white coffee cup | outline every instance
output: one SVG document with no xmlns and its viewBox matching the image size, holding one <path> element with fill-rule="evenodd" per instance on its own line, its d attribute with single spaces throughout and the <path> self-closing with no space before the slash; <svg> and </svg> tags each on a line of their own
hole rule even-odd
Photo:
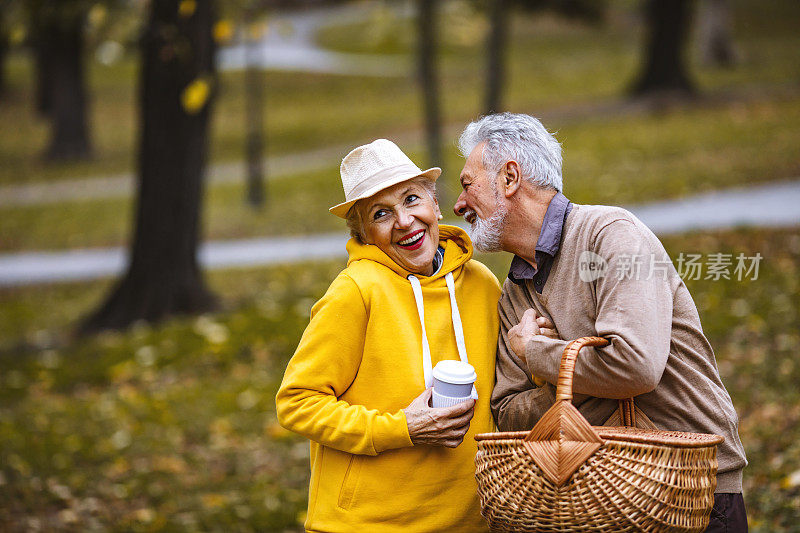
<svg viewBox="0 0 800 533">
<path fill-rule="evenodd" d="M 432 407 L 448 407 L 468 400 L 472 398 L 473 385 L 477 378 L 474 367 L 468 363 L 457 360 L 445 360 L 439 362 L 433 369 Z"/>
</svg>

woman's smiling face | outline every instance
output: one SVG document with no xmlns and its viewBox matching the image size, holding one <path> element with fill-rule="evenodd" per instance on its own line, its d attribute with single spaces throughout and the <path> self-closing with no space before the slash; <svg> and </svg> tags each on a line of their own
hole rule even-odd
<svg viewBox="0 0 800 533">
<path fill-rule="evenodd" d="M 398 265 L 413 273 L 429 276 L 433 273 L 433 260 L 438 246 L 439 238 L 438 219 L 440 215 L 438 203 L 419 180 L 408 180 L 383 190 L 369 198 L 359 201 L 356 206 L 360 211 L 365 243 L 375 245 L 385 253 Z"/>
</svg>

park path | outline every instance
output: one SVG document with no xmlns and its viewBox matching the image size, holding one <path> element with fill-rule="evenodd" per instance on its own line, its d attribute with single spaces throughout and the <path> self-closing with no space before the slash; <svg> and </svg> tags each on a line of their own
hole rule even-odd
<svg viewBox="0 0 800 533">
<path fill-rule="evenodd" d="M 711 193 L 683 199 L 628 207 L 658 234 L 662 235 L 692 230 L 734 227 L 738 225 L 761 226 L 800 226 L 800 179 L 789 182 Z M 406 59 L 338 53 L 322 49 L 315 42 L 315 33 L 325 24 L 357 21 L 364 18 L 363 10 L 344 7 L 296 13 L 270 20 L 270 28 L 251 56 L 262 68 L 376 76 L 408 75 L 410 66 Z M 127 264 L 126 250 L 121 248 L 28 252 L 0 254 L 0 287 L 83 280 L 119 275 Z M 200 250 L 200 262 L 208 269 L 254 266 L 343 257 L 346 233 L 209 242 Z M 129 197 L 133 194 L 135 179 L 131 172 L 111 176 L 91 177 L 44 183 L 0 185 L 0 208 L 6 208 Z M 341 145 L 269 157 L 265 162 L 270 181 L 334 167 L 353 145 Z M 534 114 L 544 121 L 561 123 L 626 114 L 649 113 L 653 110 L 647 102 L 608 101 L 553 109 Z M 208 178 L 211 184 L 244 183 L 244 163 L 234 162 L 210 165 Z M 239 45 L 220 51 L 220 65 L 224 70 L 244 67 L 248 51 Z M 732 99 L 740 102 L 763 97 L 762 90 L 747 89 L 730 95 L 713 95 L 716 105 Z M 421 131 L 411 131 L 390 135 L 400 145 L 421 145 Z M 455 138 L 464 124 L 451 124 L 446 129 L 445 135 Z"/>
<path fill-rule="evenodd" d="M 8 208 L 56 204 L 54 203 L 91 201 L 131 197 L 135 189 L 135 175 L 131 172 L 107 176 L 100 176 L 42 182 L 0 185 L 0 208 Z M 327 169 L 334 170 L 338 167 L 342 157 L 360 142 L 327 146 L 303 151 L 269 156 L 263 161 L 268 181 L 278 180 Z M 627 100 L 609 100 L 597 102 L 559 106 L 533 113 L 544 122 L 561 126 L 589 119 L 595 120 L 626 115 L 643 114 L 653 112 L 647 103 Z M 246 182 L 246 164 L 243 160 L 208 165 L 207 179 L 210 186 Z M 423 150 L 423 133 L 420 129 L 388 133 L 384 135 L 405 149 Z M 465 126 L 465 122 L 455 122 L 445 126 L 443 134 L 446 139 L 456 139 Z M 736 96 L 737 101 L 747 101 L 755 97 L 753 92 L 744 92 Z"/>
<path fill-rule="evenodd" d="M 660 236 L 696 230 L 721 229 L 742 226 L 769 227 L 800 226 L 800 178 L 789 181 L 709 193 L 674 200 L 626 206 Z M 86 280 L 121 275 L 127 263 L 127 250 L 120 247 L 104 249 L 83 249 L 56 252 L 48 251 L 0 254 L 0 286 L 17 286 L 56 282 Z M 345 244 L 348 237 L 345 232 L 319 235 L 292 236 L 225 241 L 214 241 L 203 244 L 198 258 L 205 269 L 216 269 L 284 264 L 346 257 Z"/>
<path fill-rule="evenodd" d="M 131 197 L 135 189 L 135 175 L 129 172 L 109 176 L 68 179 L 46 182 L 0 185 L 0 208 L 7 208 L 46 205 L 59 203 L 102 200 Z M 270 181 L 326 169 L 336 168 L 342 156 L 353 147 L 349 145 L 337 145 L 295 153 L 272 156 L 263 161 Z M 245 183 L 245 162 L 239 161 L 209 165 L 207 177 L 210 185 L 233 183 Z"/>
<path fill-rule="evenodd" d="M 44 205 L 66 202 L 91 201 L 131 197 L 135 189 L 135 176 L 131 171 L 114 175 L 88 177 L 41 182 L 0 185 L 0 209 Z M 539 110 L 527 110 L 546 124 L 563 126 L 588 120 L 617 119 L 622 116 L 644 115 L 654 113 L 653 102 L 621 99 L 611 99 L 603 101 L 576 103 Z M 337 168 L 343 156 L 360 143 L 353 142 L 276 155 L 271 155 L 263 160 L 268 181 L 300 176 L 305 173 Z M 681 108 L 721 106 L 731 102 L 745 103 L 762 99 L 765 93 L 777 98 L 784 98 L 798 94 L 795 89 L 778 88 L 746 87 L 734 92 L 709 95 L 681 104 Z M 236 161 L 208 165 L 207 177 L 209 186 L 246 182 L 246 165 L 244 161 Z M 406 150 L 423 150 L 423 132 L 419 130 L 383 132 L 388 137 Z M 447 124 L 443 129 L 443 138 L 455 141 L 466 123 L 460 121 Z M 361 139 L 365 143 L 373 139 Z"/>
<path fill-rule="evenodd" d="M 248 48 L 241 44 L 224 47 L 218 52 L 218 65 L 221 70 L 235 70 L 244 68 L 249 61 L 266 70 L 296 71 L 334 74 L 385 77 L 404 77 L 412 75 L 413 63 L 405 56 L 357 54 L 336 52 L 322 48 L 316 43 L 316 35 L 323 27 L 363 21 L 370 16 L 370 11 L 360 4 L 333 6 L 276 14 L 270 18 L 264 35 L 256 45 Z M 97 200 L 132 196 L 136 176 L 132 172 L 115 175 L 62 180 L 54 182 L 0 185 L 0 207 L 44 205 L 69 201 Z M 276 179 L 337 166 L 342 156 L 355 146 L 350 144 L 268 157 L 264 162 L 269 178 Z M 211 184 L 238 182 L 245 183 L 245 162 L 230 162 L 210 166 L 208 176 Z M 414 13 L 408 4 L 391 7 L 397 16 L 408 17 Z M 403 134 L 391 138 L 402 144 L 421 137 L 416 135 Z"/>
<path fill-rule="evenodd" d="M 383 77 L 402 77 L 410 75 L 413 64 L 407 56 L 380 55 L 345 53 L 324 49 L 317 44 L 316 35 L 323 27 L 362 22 L 371 16 L 370 9 L 362 4 L 329 6 L 311 10 L 277 13 L 268 20 L 266 31 L 259 42 L 248 45 L 238 44 L 221 48 L 217 57 L 221 70 L 243 69 L 248 63 L 267 70 L 297 71 L 318 73 Z M 410 5 L 396 5 L 391 8 L 398 17 L 408 17 L 414 15 Z"/>
<path fill-rule="evenodd" d="M 283 13 L 270 19 L 268 29 L 258 46 L 256 60 L 263 69 L 290 70 L 348 75 L 388 76 L 412 76 L 411 65 L 406 59 L 391 56 L 341 53 L 323 49 L 317 44 L 315 36 L 320 29 L 328 25 L 345 24 L 363 20 L 370 15 L 361 4 L 324 7 L 312 10 Z M 135 187 L 135 176 L 131 171 L 108 176 L 93 176 L 45 182 L 0 185 L 0 208 L 24 207 L 57 203 L 131 197 Z M 645 100 L 610 99 L 605 101 L 577 103 L 549 108 L 525 110 L 548 124 L 560 126 L 590 119 L 616 118 L 626 115 L 649 114 L 662 108 L 662 103 Z M 354 142 L 292 153 L 270 156 L 264 160 L 268 180 L 274 180 L 337 167 L 342 156 L 359 143 Z M 745 86 L 733 91 L 704 95 L 679 107 L 724 105 L 731 102 L 744 103 L 761 100 L 766 96 L 781 98 L 795 98 L 798 94 L 795 85 L 785 86 Z M 244 160 L 208 165 L 208 184 L 245 183 L 246 168 Z M 221 69 L 239 69 L 243 67 L 247 51 L 240 44 L 220 49 L 219 62 Z M 422 149 L 424 136 L 420 129 L 400 132 L 383 132 L 386 136 L 407 149 Z M 462 121 L 446 125 L 443 134 L 446 139 L 455 139 L 466 123 Z M 391 6 L 397 16 L 412 16 L 413 12 L 408 5 Z"/>
</svg>

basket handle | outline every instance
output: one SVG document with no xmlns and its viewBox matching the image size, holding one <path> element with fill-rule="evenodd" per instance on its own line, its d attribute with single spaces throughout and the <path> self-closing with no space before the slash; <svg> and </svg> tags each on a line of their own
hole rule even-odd
<svg viewBox="0 0 800 533">
<path fill-rule="evenodd" d="M 588 346 L 607 346 L 611 342 L 602 337 L 594 336 L 588 336 L 576 339 L 570 342 L 565 348 L 561 359 L 558 377 L 556 396 L 556 401 L 564 400 L 571 401 L 573 396 L 572 389 L 573 376 L 576 359 L 581 348 Z"/>
<path fill-rule="evenodd" d="M 594 336 L 588 336 L 575 339 L 569 343 L 564 350 L 561 360 L 558 378 L 556 397 L 556 401 L 563 400 L 572 401 L 572 384 L 575 364 L 578 355 L 581 349 L 586 346 L 607 346 L 611 342 L 602 337 Z M 619 409 L 622 425 L 629 427 L 636 427 L 636 416 L 633 398 L 619 399 Z"/>
<path fill-rule="evenodd" d="M 559 371 L 556 396 L 556 401 L 542 416 L 522 440 L 522 446 L 547 479 L 557 487 L 562 486 L 578 468 L 602 446 L 603 441 L 597 432 L 572 403 L 572 383 L 575 361 L 581 348 L 585 346 L 607 346 L 609 341 L 601 337 L 583 337 L 570 342 L 564 350 Z"/>
</svg>

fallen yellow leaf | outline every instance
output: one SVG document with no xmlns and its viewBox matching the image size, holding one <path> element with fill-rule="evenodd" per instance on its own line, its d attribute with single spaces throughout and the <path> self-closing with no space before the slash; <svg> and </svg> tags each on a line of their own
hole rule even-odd
<svg viewBox="0 0 800 533">
<path fill-rule="evenodd" d="M 186 464 L 184 460 L 179 457 L 171 456 L 156 456 L 153 461 L 153 471 L 157 471 L 176 474 L 184 473 L 186 470 Z"/>
<path fill-rule="evenodd" d="M 800 470 L 796 470 L 790 474 L 785 477 L 781 482 L 781 487 L 784 489 L 789 489 L 794 488 L 800 485 Z"/>
<path fill-rule="evenodd" d="M 227 497 L 223 494 L 213 493 L 210 493 L 202 495 L 201 500 L 204 507 L 209 508 L 218 508 L 224 506 L 227 502 Z"/>
<path fill-rule="evenodd" d="M 279 439 L 291 438 L 293 434 L 289 431 L 281 426 L 277 421 L 271 421 L 265 425 L 264 430 L 265 434 L 272 438 Z"/>
</svg>

